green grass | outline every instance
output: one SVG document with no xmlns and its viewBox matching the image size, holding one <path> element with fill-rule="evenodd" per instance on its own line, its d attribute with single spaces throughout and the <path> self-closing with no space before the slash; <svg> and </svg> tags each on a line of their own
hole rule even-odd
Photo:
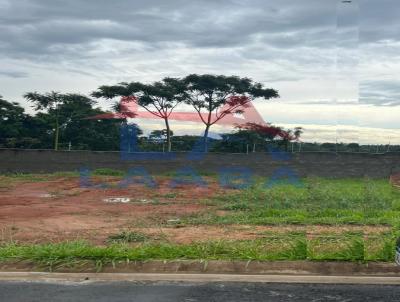
<svg viewBox="0 0 400 302">
<path fill-rule="evenodd" d="M 387 180 L 349 179 L 332 179 L 311 178 L 303 180 L 303 186 L 301 187 L 285 184 L 277 185 L 270 188 L 265 187 L 262 181 L 251 187 L 234 193 L 221 195 L 215 198 L 216 202 L 233 204 L 238 203 L 242 204 L 245 203 L 249 205 L 253 208 L 284 209 L 300 209 L 316 211 L 316 210 L 335 209 L 352 209 L 362 210 L 381 209 L 390 210 L 388 209 L 400 210 L 400 191 L 391 187 Z"/>
<path fill-rule="evenodd" d="M 332 235 L 318 236 L 308 241 L 308 258 L 314 260 L 331 260 L 354 261 L 361 261 L 365 260 L 365 246 L 362 234 L 342 234 L 338 235 Z"/>
<path fill-rule="evenodd" d="M 102 169 L 97 169 L 93 171 L 91 171 L 92 173 L 92 175 L 99 176 L 119 176 L 121 177 L 125 175 L 126 173 L 126 172 L 119 170 L 112 169 L 108 168 L 100 168 Z"/>
<path fill-rule="evenodd" d="M 54 173 L 39 174 L 25 173 L 12 173 L 0 175 L 1 178 L 2 176 L 2 181 L 9 182 L 11 183 L 16 181 L 31 182 L 42 182 L 52 180 L 59 178 L 69 178 L 78 177 L 80 173 L 76 172 L 56 172 Z"/>
<path fill-rule="evenodd" d="M 379 211 L 369 212 L 346 210 L 335 210 L 333 209 L 324 211 L 290 210 L 286 210 L 272 209 L 268 210 L 259 209 L 261 210 L 244 211 L 240 210 L 229 213 L 222 216 L 212 212 L 205 212 L 185 217 L 181 221 L 187 225 L 228 225 L 235 224 L 258 225 L 347 225 L 379 225 L 398 226 L 400 222 L 400 213 L 397 211 Z"/>
<path fill-rule="evenodd" d="M 179 196 L 178 192 L 169 192 L 171 193 L 159 194 L 158 197 L 169 199 L 174 199 L 178 197 Z"/>
<path fill-rule="evenodd" d="M 375 237 L 363 238 L 362 234 L 347 233 L 338 235 L 326 234 L 307 239 L 305 233 L 289 233 L 285 234 L 269 234 L 254 240 L 225 240 L 202 242 L 181 245 L 166 243 L 143 242 L 133 246 L 119 243 L 106 246 L 93 246 L 84 241 L 79 241 L 51 244 L 22 245 L 11 243 L 0 245 L 0 261 L 31 261 L 38 264 L 53 266 L 77 263 L 84 261 L 92 261 L 102 265 L 119 261 L 172 260 L 182 259 L 201 260 L 256 260 L 263 261 L 286 260 L 309 260 L 313 261 L 334 260 L 363 262 L 368 261 L 393 261 L 395 238 L 392 234 L 380 235 Z"/>
<path fill-rule="evenodd" d="M 52 180 L 59 178 L 76 178 L 80 175 L 78 171 L 71 171 L 69 172 L 65 172 L 43 173 L 8 173 L 0 175 L 5 179 L 14 180 L 19 180 L 29 182 L 38 182 Z M 126 172 L 119 170 L 112 169 L 106 168 L 99 169 L 91 170 L 91 174 L 97 176 L 125 176 Z"/>
<path fill-rule="evenodd" d="M 204 177 L 213 178 L 211 179 L 216 179 L 218 175 L 218 173 L 216 172 L 215 172 L 195 171 L 197 175 Z M 163 172 L 154 174 L 158 176 L 168 177 L 175 178 L 173 177 L 182 176 L 176 171 L 171 171 L 167 172 Z"/>
<path fill-rule="evenodd" d="M 21 183 L 44 182 L 54 180 L 60 178 L 75 178 L 80 175 L 76 172 L 56 172 L 58 173 L 42 174 L 20 173 L 9 173 L 0 175 L 0 190 L 6 190 L 12 188 Z"/>
<path fill-rule="evenodd" d="M 149 237 L 148 236 L 144 234 L 139 232 L 135 232 L 123 231 L 123 232 L 109 236 L 108 241 L 111 242 L 124 242 L 128 243 L 135 242 L 142 242 L 146 241 Z"/>
<path fill-rule="evenodd" d="M 211 211 L 191 217 L 184 222 L 195 224 L 355 224 L 362 225 L 367 224 L 400 225 L 400 190 L 394 188 L 385 180 L 353 179 L 331 179 L 309 178 L 302 181 L 303 187 L 296 187 L 292 185 L 282 184 L 269 188 L 264 186 L 265 182 L 259 181 L 248 189 L 223 194 L 207 200 L 207 204 L 214 205 L 216 209 L 227 211 L 224 216 Z"/>
</svg>

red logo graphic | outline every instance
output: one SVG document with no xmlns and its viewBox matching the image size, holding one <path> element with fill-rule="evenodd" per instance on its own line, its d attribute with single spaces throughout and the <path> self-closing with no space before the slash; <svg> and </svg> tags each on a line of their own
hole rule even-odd
<svg viewBox="0 0 400 302">
<path fill-rule="evenodd" d="M 274 126 L 264 121 L 262 117 L 253 105 L 252 102 L 246 102 L 243 106 L 235 107 L 235 111 L 241 111 L 240 116 L 231 112 L 232 104 L 237 100 L 233 100 L 232 102 L 228 102 L 217 112 L 219 113 L 213 112 L 211 119 L 213 125 L 216 120 L 215 124 L 224 125 L 230 125 L 243 130 L 251 130 L 263 134 L 267 134 L 273 137 L 279 137 L 282 139 L 291 141 L 294 140 L 298 140 L 298 137 L 289 131 L 285 131 L 280 127 Z M 146 110 L 139 110 L 136 97 L 132 96 L 127 97 L 122 97 L 120 101 L 120 108 L 119 112 L 102 114 L 91 117 L 88 119 L 123 119 L 132 118 L 155 119 L 160 119 L 157 115 L 150 111 Z M 201 118 L 198 112 L 173 112 L 168 116 L 169 120 L 184 121 L 196 122 L 200 123 L 208 118 L 207 113 L 201 113 Z M 229 113 L 223 116 L 223 118 L 217 116 L 225 111 Z"/>
<path fill-rule="evenodd" d="M 107 113 L 94 116 L 90 119 L 121 119 L 134 118 L 155 119 L 160 118 L 152 113 L 145 110 L 139 110 L 139 107 L 134 96 L 122 97 L 120 103 L 120 112 L 114 113 Z M 241 112 L 240 116 L 232 114 L 228 114 L 223 118 L 218 120 L 215 124 L 226 125 L 241 125 L 249 122 L 261 125 L 267 125 L 267 124 L 250 101 L 246 105 L 239 108 Z M 168 120 L 184 121 L 197 122 L 201 123 L 201 119 L 198 113 L 194 112 L 172 112 Z M 219 110 L 222 112 L 229 109 L 230 105 L 226 104 Z M 218 118 L 214 112 L 211 120 L 215 120 Z M 202 117 L 207 120 L 207 115 L 203 112 Z"/>
</svg>

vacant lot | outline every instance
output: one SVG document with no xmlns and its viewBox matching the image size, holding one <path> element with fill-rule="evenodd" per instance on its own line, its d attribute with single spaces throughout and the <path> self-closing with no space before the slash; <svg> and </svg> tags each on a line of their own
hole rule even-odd
<svg viewBox="0 0 400 302">
<path fill-rule="evenodd" d="M 122 174 L 117 171 L 99 170 L 91 178 L 91 187 L 83 187 L 78 174 L 74 173 L 45 175 L 14 175 L 0 176 L 0 225 L 2 246 L 0 252 L 0 259 L 22 254 L 21 245 L 34 244 L 37 249 L 42 249 L 44 244 L 60 251 L 60 245 L 67 250 L 98 248 L 111 249 L 123 258 L 128 257 L 120 251 L 133 246 L 138 254 L 131 254 L 132 259 L 152 258 L 159 259 L 183 258 L 242 259 L 301 259 L 392 260 L 394 243 L 400 223 L 400 190 L 390 185 L 389 180 L 347 179 L 340 180 L 309 178 L 294 186 L 283 183 L 268 187 L 266 179 L 259 179 L 248 189 L 221 188 L 217 176 L 203 176 L 206 186 L 183 184 L 171 186 L 174 176 L 155 176 L 157 188 L 133 183 L 121 188 Z M 122 203 L 113 198 L 124 198 Z"/>
</svg>

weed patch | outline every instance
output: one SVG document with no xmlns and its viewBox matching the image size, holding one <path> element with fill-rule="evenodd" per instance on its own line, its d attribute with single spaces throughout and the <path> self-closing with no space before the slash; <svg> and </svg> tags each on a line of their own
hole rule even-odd
<svg viewBox="0 0 400 302">
<path fill-rule="evenodd" d="M 108 241 L 111 242 L 124 242 L 128 243 L 135 242 L 143 242 L 150 238 L 146 235 L 142 233 L 137 232 L 125 231 L 121 232 L 121 233 L 109 236 Z"/>
</svg>

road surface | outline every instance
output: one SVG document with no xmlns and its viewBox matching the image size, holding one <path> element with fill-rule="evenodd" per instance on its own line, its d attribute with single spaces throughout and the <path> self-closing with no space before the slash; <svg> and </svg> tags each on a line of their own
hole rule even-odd
<svg viewBox="0 0 400 302">
<path fill-rule="evenodd" d="M 42 282 L 0 281 L 0 301 L 9 302 L 52 302 L 56 301 L 69 302 L 146 302 L 196 302 L 200 301 L 209 302 L 230 301 L 228 302 L 264 301 L 273 302 L 280 301 L 284 302 L 293 301 L 315 302 L 320 301 L 361 301 L 365 302 L 370 301 L 400 301 L 400 286 L 390 285 L 367 285 L 303 284 L 261 283 L 231 283 L 223 282 L 203 283 L 157 282 L 67 282 L 54 283 Z"/>
</svg>

